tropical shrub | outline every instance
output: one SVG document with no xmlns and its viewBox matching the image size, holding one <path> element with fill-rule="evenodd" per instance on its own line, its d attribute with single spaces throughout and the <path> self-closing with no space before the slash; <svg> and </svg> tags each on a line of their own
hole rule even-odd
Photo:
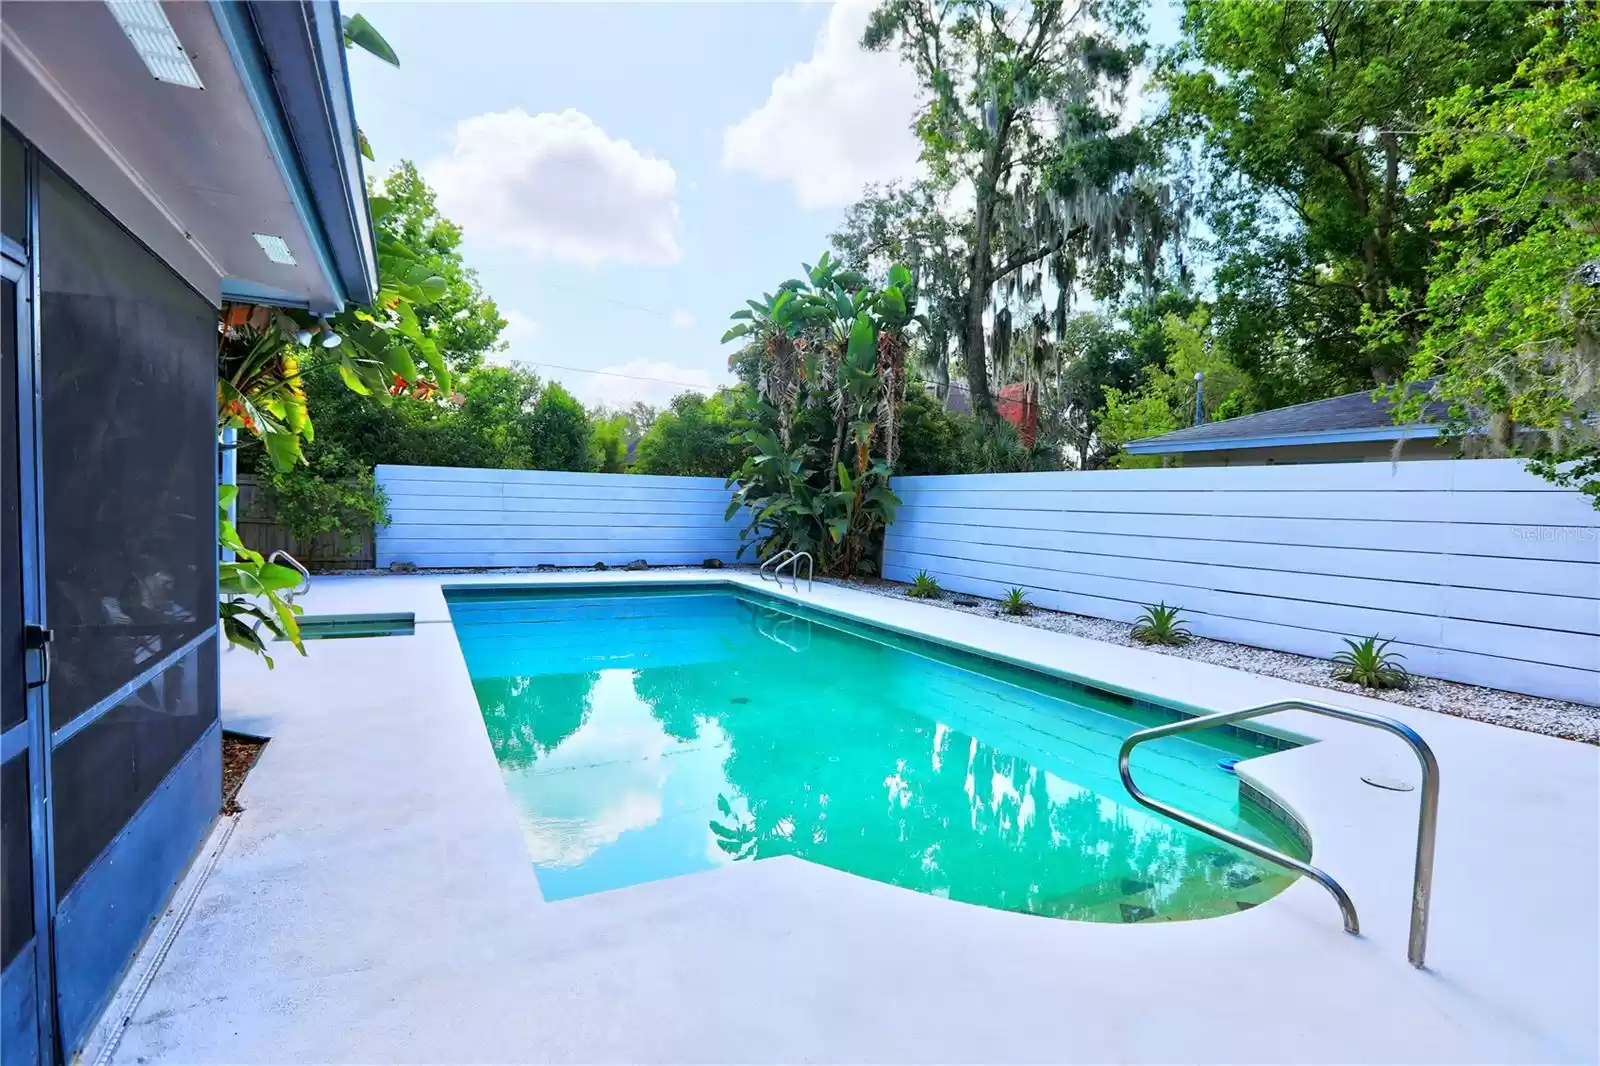
<svg viewBox="0 0 1600 1066">
<path fill-rule="evenodd" d="M 908 591 L 907 595 L 914 598 L 937 599 L 941 598 L 943 592 L 937 580 L 925 570 L 921 570 L 915 577 L 912 586 Z"/>
<path fill-rule="evenodd" d="M 297 620 L 303 609 L 286 600 L 281 594 L 297 586 L 303 577 L 295 569 L 271 563 L 242 543 L 229 517 L 238 492 L 237 486 L 219 486 L 218 499 L 219 546 L 232 552 L 233 558 L 219 563 L 219 615 L 224 636 L 233 645 L 244 647 L 260 655 L 270 668 L 274 664 L 259 633 L 263 629 L 276 638 L 289 642 L 300 654 L 305 655 Z"/>
<path fill-rule="evenodd" d="M 1403 654 L 1386 650 L 1393 640 L 1380 640 L 1376 635 L 1360 641 L 1345 639 L 1346 649 L 1333 656 L 1334 679 L 1374 689 L 1405 689 L 1411 687 L 1412 677 L 1400 661 L 1404 659 Z"/>
<path fill-rule="evenodd" d="M 728 482 L 735 491 L 727 516 L 747 509 L 752 519 L 741 533 L 744 548 L 753 547 L 760 558 L 785 549 L 812 553 L 819 571 L 840 576 L 874 572 L 877 544 L 900 503 L 887 484 L 899 454 L 899 410 L 905 387 L 906 333 L 914 318 L 915 292 L 909 269 L 897 265 L 889 268 L 887 286 L 875 290 L 861 275 L 841 269 L 825 254 L 817 265 L 731 316 L 735 321 L 722 340 L 746 339 L 744 348 L 729 361 L 752 386 L 751 428 L 742 434 L 746 458 Z"/>
<path fill-rule="evenodd" d="M 1004 613 L 1015 616 L 1021 616 L 1029 614 L 1033 607 L 1022 587 L 1012 587 L 1001 602 L 1001 608 Z"/>
<path fill-rule="evenodd" d="M 1176 646 L 1185 644 L 1192 640 L 1192 634 L 1181 619 L 1181 607 L 1168 607 L 1164 603 L 1156 605 L 1146 605 L 1131 632 L 1132 637 L 1140 643 Z"/>
</svg>

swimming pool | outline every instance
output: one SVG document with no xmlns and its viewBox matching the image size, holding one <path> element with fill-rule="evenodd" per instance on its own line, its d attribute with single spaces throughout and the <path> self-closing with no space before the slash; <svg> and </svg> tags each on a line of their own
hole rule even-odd
<svg viewBox="0 0 1600 1066">
<path fill-rule="evenodd" d="M 588 589 L 447 589 L 446 599 L 487 729 L 546 900 L 557 900 L 784 854 L 950 900 L 1051 917 L 1116 922 L 1201 918 L 1246 910 L 1284 889 L 1293 875 L 1138 807 L 1121 789 L 1116 752 L 1128 732 L 1170 719 L 1176 713 L 730 586 Z M 1254 733 L 1220 734 L 1147 743 L 1134 756 L 1135 771 L 1153 794 L 1291 854 L 1308 856 L 1298 835 L 1241 794 L 1238 778 L 1222 764 L 1281 749 L 1285 742 Z"/>
</svg>

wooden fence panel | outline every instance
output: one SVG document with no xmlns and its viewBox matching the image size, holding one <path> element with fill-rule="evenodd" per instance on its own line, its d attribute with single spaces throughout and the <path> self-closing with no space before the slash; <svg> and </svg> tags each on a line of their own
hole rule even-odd
<svg viewBox="0 0 1600 1066">
<path fill-rule="evenodd" d="M 1162 601 L 1184 607 L 1196 634 L 1325 657 L 1341 649 L 1343 637 L 1392 636 L 1418 673 L 1600 705 L 1600 516 L 1581 496 L 1528 474 L 1515 459 L 917 477 L 894 479 L 904 506 L 886 538 L 884 576 L 905 582 L 925 568 L 947 589 L 994 596 L 1019 585 L 1041 606 L 1130 622 L 1144 605 Z"/>
<path fill-rule="evenodd" d="M 391 523 L 377 535 L 377 560 L 380 567 L 406 561 L 422 567 L 577 566 L 602 562 L 617 566 L 640 558 L 657 565 L 697 564 L 712 557 L 728 564 L 736 560 L 741 516 L 724 517 L 732 495 L 719 478 L 421 467 L 379 465 L 376 479 L 388 497 Z"/>
</svg>

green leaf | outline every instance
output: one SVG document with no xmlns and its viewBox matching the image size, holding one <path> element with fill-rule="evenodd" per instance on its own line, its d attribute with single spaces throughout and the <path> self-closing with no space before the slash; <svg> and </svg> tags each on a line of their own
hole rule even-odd
<svg viewBox="0 0 1600 1066">
<path fill-rule="evenodd" d="M 269 432 L 262 435 L 261 439 L 272 464 L 277 470 L 284 471 L 290 470 L 303 461 L 299 435 L 287 432 Z"/>
<path fill-rule="evenodd" d="M 732 327 L 724 333 L 721 339 L 721 343 L 726 343 L 731 340 L 744 336 L 752 332 L 752 326 L 745 324 L 742 324 Z"/>
<path fill-rule="evenodd" d="M 853 493 L 853 482 L 845 466 L 842 462 L 837 465 L 837 474 L 841 488 L 844 492 Z"/>
<path fill-rule="evenodd" d="M 910 270 L 902 264 L 893 264 L 888 271 L 887 278 L 889 286 L 904 290 L 912 284 L 912 275 Z"/>
<path fill-rule="evenodd" d="M 749 309 L 739 309 L 730 315 L 730 319 L 739 320 L 752 320 L 755 314 Z"/>
<path fill-rule="evenodd" d="M 356 133 L 359 148 L 361 155 L 369 161 L 376 162 L 375 156 L 368 140 L 363 130 L 358 127 Z"/>
<path fill-rule="evenodd" d="M 370 390 L 361 379 L 353 363 L 347 356 L 342 355 L 338 367 L 339 374 L 346 387 L 360 395 L 370 395 Z"/>
<path fill-rule="evenodd" d="M 400 63 L 397 55 L 389 44 L 367 20 L 363 15 L 358 14 L 343 17 L 344 40 L 347 47 L 359 47 L 391 65 L 398 67 Z"/>
<path fill-rule="evenodd" d="M 847 356 L 851 363 L 861 366 L 871 366 L 876 364 L 876 327 L 870 316 L 864 312 L 857 315 L 852 326 L 847 349 Z"/>
<path fill-rule="evenodd" d="M 879 296 L 879 301 L 890 314 L 902 319 L 906 313 L 906 304 L 901 290 L 895 287 L 891 287 L 884 290 Z"/>
</svg>

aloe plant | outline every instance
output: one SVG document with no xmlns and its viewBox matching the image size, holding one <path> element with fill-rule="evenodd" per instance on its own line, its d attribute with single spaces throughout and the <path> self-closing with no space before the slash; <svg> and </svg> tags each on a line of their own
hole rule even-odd
<svg viewBox="0 0 1600 1066">
<path fill-rule="evenodd" d="M 924 569 L 918 572 L 907 595 L 914 598 L 937 599 L 942 597 L 943 591 L 936 579 Z"/>
<path fill-rule="evenodd" d="M 1333 656 L 1334 679 L 1374 689 L 1405 689 L 1410 687 L 1413 678 L 1402 664 L 1403 654 L 1386 650 L 1393 640 L 1381 640 L 1375 635 L 1360 641 L 1345 639 L 1347 649 Z"/>
<path fill-rule="evenodd" d="M 1001 602 L 1001 608 L 1007 614 L 1018 616 L 1027 615 L 1033 607 L 1022 587 L 1012 587 Z"/>
<path fill-rule="evenodd" d="M 1131 632 L 1132 637 L 1141 643 L 1177 646 L 1188 643 L 1194 637 L 1181 618 L 1181 607 L 1169 607 L 1162 603 L 1157 605 L 1146 605 Z"/>
</svg>

